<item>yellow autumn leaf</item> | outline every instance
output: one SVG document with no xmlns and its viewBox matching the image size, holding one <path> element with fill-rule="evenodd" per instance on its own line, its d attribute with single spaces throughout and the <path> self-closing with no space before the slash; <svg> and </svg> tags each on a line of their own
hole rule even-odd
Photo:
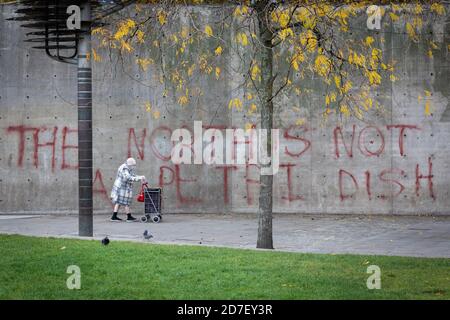
<svg viewBox="0 0 450 320">
<path fill-rule="evenodd" d="M 370 47 L 373 42 L 374 42 L 374 38 L 370 36 L 367 36 L 365 40 L 365 45 L 369 47 Z"/>
<path fill-rule="evenodd" d="M 216 79 L 218 80 L 220 76 L 221 70 L 219 67 L 216 67 L 215 70 Z"/>
<path fill-rule="evenodd" d="M 318 43 L 318 41 L 316 35 L 310 30 L 309 29 L 306 33 L 307 41 L 306 39 L 307 44 L 307 48 L 308 52 L 312 53 L 313 52 L 316 50 Z"/>
<path fill-rule="evenodd" d="M 248 12 L 248 7 L 244 5 L 240 6 L 238 6 L 234 11 L 233 15 L 236 16 L 246 15 Z"/>
<path fill-rule="evenodd" d="M 279 17 L 279 20 L 278 20 L 281 27 L 284 28 L 288 25 L 290 18 L 290 17 L 289 13 L 285 12 L 282 12 Z"/>
<path fill-rule="evenodd" d="M 372 85 L 377 85 L 381 84 L 381 75 L 379 74 L 375 71 L 368 71 L 366 74 L 369 80 L 369 83 Z"/>
<path fill-rule="evenodd" d="M 380 49 L 374 48 L 372 51 L 371 56 L 372 54 L 372 59 L 376 61 L 381 60 L 382 56 L 382 51 Z"/>
<path fill-rule="evenodd" d="M 337 75 L 335 75 L 334 78 L 335 84 L 337 88 L 340 88 L 341 80 L 341 78 Z"/>
<path fill-rule="evenodd" d="M 147 70 L 149 65 L 154 63 L 153 59 L 143 58 L 138 58 L 137 60 L 136 58 L 136 63 L 141 67 L 143 71 L 145 71 Z"/>
<path fill-rule="evenodd" d="M 437 50 L 439 48 L 437 44 L 435 42 L 431 41 L 429 43 L 431 48 L 435 50 Z"/>
<path fill-rule="evenodd" d="M 306 7 L 300 6 L 296 11 L 295 18 L 299 21 L 303 23 L 306 21 L 311 14 L 311 13 Z"/>
<path fill-rule="evenodd" d="M 257 80 L 258 77 L 261 71 L 256 63 L 254 63 L 251 69 L 251 76 L 252 80 Z"/>
<path fill-rule="evenodd" d="M 223 50 L 221 46 L 218 46 L 215 50 L 215 55 L 218 56 L 222 54 Z"/>
<path fill-rule="evenodd" d="M 238 35 L 236 37 L 236 41 L 242 45 L 245 46 L 249 45 L 248 44 L 248 39 L 246 34 L 244 33 L 238 33 Z"/>
<path fill-rule="evenodd" d="M 197 65 L 193 64 L 188 68 L 188 75 L 189 77 L 192 76 L 193 73 L 195 69 L 195 66 Z"/>
<path fill-rule="evenodd" d="M 207 37 L 211 37 L 213 35 L 213 31 L 211 27 L 208 25 L 206 25 L 205 28 L 205 33 L 209 36 Z"/>
<path fill-rule="evenodd" d="M 127 27 L 130 28 L 134 28 L 136 25 L 135 21 L 134 21 L 131 19 L 127 19 L 125 22 Z"/>
<path fill-rule="evenodd" d="M 253 128 L 253 124 L 251 123 L 246 123 L 245 126 L 245 131 L 247 131 Z"/>
<path fill-rule="evenodd" d="M 423 24 L 423 22 L 422 18 L 418 17 L 415 17 L 413 20 L 413 27 L 421 29 L 419 28 L 422 28 Z"/>
<path fill-rule="evenodd" d="M 296 53 L 295 58 L 297 62 L 301 63 L 305 61 L 305 56 L 302 50 L 300 49 L 302 48 L 298 48 Z"/>
<path fill-rule="evenodd" d="M 272 11 L 271 14 L 271 18 L 274 23 L 278 22 L 279 18 L 278 18 L 279 16 L 277 12 L 279 11 Z"/>
<path fill-rule="evenodd" d="M 278 34 L 279 38 L 284 41 L 285 39 L 289 37 L 289 36 L 294 37 L 294 33 L 292 29 L 290 28 L 284 28 L 286 29 L 282 29 Z"/>
<path fill-rule="evenodd" d="M 94 61 L 99 62 L 103 61 L 102 60 L 101 56 L 97 54 L 96 50 L 93 47 L 92 52 L 92 54 Z"/>
<path fill-rule="evenodd" d="M 296 120 L 296 125 L 299 126 L 303 125 L 306 121 L 305 118 L 300 118 Z"/>
<path fill-rule="evenodd" d="M 138 43 L 142 43 L 140 44 L 144 43 L 145 33 L 143 31 L 139 30 L 136 32 L 136 36 Z"/>
<path fill-rule="evenodd" d="M 319 55 L 316 57 L 314 69 L 320 75 L 324 77 L 331 71 L 331 61 L 324 55 Z"/>
<path fill-rule="evenodd" d="M 159 10 L 157 14 L 158 22 L 159 22 L 161 26 L 162 25 L 166 24 L 167 20 L 167 16 L 165 12 L 161 10 Z"/>
<path fill-rule="evenodd" d="M 257 107 L 256 104 L 252 103 L 250 106 L 249 111 L 248 109 L 248 114 L 250 115 L 255 112 L 257 111 Z"/>
<path fill-rule="evenodd" d="M 444 6 L 440 3 L 436 2 L 437 3 L 433 3 L 430 8 L 432 12 L 434 12 L 440 15 L 444 15 L 446 11 Z"/>
<path fill-rule="evenodd" d="M 246 34 L 244 33 L 243 32 L 241 37 L 242 39 L 242 44 L 243 46 L 247 46 L 248 44 L 248 39 Z"/>
<path fill-rule="evenodd" d="M 242 101 L 238 98 L 233 98 L 235 99 L 231 99 L 228 105 L 228 108 L 231 109 L 234 107 L 238 110 L 240 111 L 242 108 Z"/>
<path fill-rule="evenodd" d="M 188 98 L 187 96 L 183 95 L 184 96 L 180 96 L 178 100 L 178 104 L 182 106 L 188 104 L 189 99 Z"/>
<path fill-rule="evenodd" d="M 183 39 L 187 39 L 189 35 L 189 28 L 184 26 L 183 25 L 181 32 L 180 31 L 180 35 Z"/>
<path fill-rule="evenodd" d="M 394 13 L 390 12 L 392 13 L 389 13 L 390 16 L 392 21 L 395 22 L 399 20 L 400 18 L 399 16 Z"/>
<path fill-rule="evenodd" d="M 122 21 L 119 23 L 119 27 L 117 31 L 114 35 L 114 39 L 116 40 L 120 40 L 126 36 L 130 33 L 131 29 L 135 28 L 136 25 L 134 21 L 130 19 L 126 19 L 128 20 Z"/>
<path fill-rule="evenodd" d="M 185 50 L 186 46 L 186 42 L 184 41 L 183 41 L 180 48 L 179 47 L 179 52 L 183 53 Z M 178 52 L 177 53 L 178 55 Z"/>
<path fill-rule="evenodd" d="M 129 52 L 133 51 L 133 49 L 130 44 L 123 40 L 121 40 L 121 50 L 123 51 L 125 50 Z"/>
<path fill-rule="evenodd" d="M 347 93 L 352 87 L 352 82 L 350 81 L 346 81 L 341 89 L 342 93 Z"/>
<path fill-rule="evenodd" d="M 119 28 L 117 32 L 114 34 L 113 38 L 116 40 L 120 40 L 125 36 L 127 35 L 127 31 L 125 29 L 121 28 Z"/>
<path fill-rule="evenodd" d="M 364 103 L 364 107 L 366 110 L 366 111 L 371 108 L 372 108 L 373 104 L 373 100 L 371 98 L 367 98 Z"/>
<path fill-rule="evenodd" d="M 407 33 L 412 40 L 416 41 L 418 40 L 417 35 L 415 29 L 412 25 L 412 24 L 408 22 L 406 25 L 406 29 Z"/>
<path fill-rule="evenodd" d="M 340 112 L 346 116 L 349 116 L 350 115 L 350 111 L 347 105 L 344 104 L 340 106 Z"/>
<path fill-rule="evenodd" d="M 151 111 L 152 107 L 150 102 L 146 102 L 145 105 L 146 111 L 149 112 Z"/>
<path fill-rule="evenodd" d="M 401 6 L 397 4 L 393 3 L 391 4 L 393 5 L 391 5 L 394 12 L 402 11 L 401 10 Z"/>
<path fill-rule="evenodd" d="M 91 32 L 92 35 L 100 34 L 104 34 L 105 32 L 104 28 L 100 27 L 95 27 L 97 28 L 93 28 Z"/>
<path fill-rule="evenodd" d="M 160 111 L 154 111 L 153 114 L 154 119 L 159 119 L 160 115 Z"/>
<path fill-rule="evenodd" d="M 335 92 L 331 92 L 330 95 L 330 101 L 332 102 L 336 102 L 337 96 Z"/>
<path fill-rule="evenodd" d="M 423 10 L 422 6 L 420 4 L 416 4 L 416 6 L 414 8 L 414 13 L 417 14 L 417 15 L 422 14 Z"/>
<path fill-rule="evenodd" d="M 362 54 L 358 54 L 355 52 L 350 52 L 348 59 L 348 61 L 350 64 L 354 64 L 361 67 L 365 67 L 366 59 L 364 55 Z M 376 50 L 375 48 L 374 50 Z"/>
</svg>

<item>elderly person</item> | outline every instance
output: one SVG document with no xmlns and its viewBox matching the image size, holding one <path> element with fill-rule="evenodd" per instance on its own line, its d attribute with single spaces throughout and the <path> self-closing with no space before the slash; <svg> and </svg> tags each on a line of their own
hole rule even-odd
<svg viewBox="0 0 450 320">
<path fill-rule="evenodd" d="M 137 219 L 133 217 L 130 212 L 130 205 L 133 195 L 133 182 L 138 181 L 145 182 L 145 176 L 139 176 L 135 174 L 136 162 L 134 158 L 130 158 L 118 168 L 116 178 L 112 190 L 111 195 L 111 199 L 114 205 L 113 215 L 110 221 L 119 222 L 123 220 L 119 218 L 118 219 L 117 214 L 120 206 L 125 206 L 125 211 L 127 215 L 126 222 L 133 222 Z"/>
</svg>

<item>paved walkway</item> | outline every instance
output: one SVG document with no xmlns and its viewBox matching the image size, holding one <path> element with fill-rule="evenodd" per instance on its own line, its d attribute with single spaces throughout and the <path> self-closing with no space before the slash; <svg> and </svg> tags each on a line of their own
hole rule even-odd
<svg viewBox="0 0 450 320">
<path fill-rule="evenodd" d="M 274 217 L 274 249 L 285 251 L 320 253 L 343 253 L 430 257 L 450 257 L 450 217 L 415 217 L 393 216 L 318 216 L 279 214 Z M 240 248 L 255 248 L 257 229 L 257 221 L 255 216 L 242 214 L 230 215 L 167 214 L 161 223 L 114 223 L 109 221 L 109 216 L 94 216 L 94 237 L 99 239 L 107 235 L 110 239 L 140 241 L 145 241 L 141 235 L 146 228 L 154 235 L 153 239 L 147 242 L 156 243 L 189 244 L 196 245 L 221 246 Z M 24 216 L 0 215 L 0 233 L 42 236 L 76 237 L 78 230 L 78 216 Z"/>
</svg>

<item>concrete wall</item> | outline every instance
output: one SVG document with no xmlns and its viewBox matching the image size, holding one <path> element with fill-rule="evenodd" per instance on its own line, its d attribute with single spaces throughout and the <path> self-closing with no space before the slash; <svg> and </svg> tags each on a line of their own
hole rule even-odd
<svg viewBox="0 0 450 320">
<path fill-rule="evenodd" d="M 274 180 L 274 212 L 302 213 L 409 214 L 450 214 L 450 121 L 449 93 L 450 55 L 447 45 L 450 41 L 450 23 L 436 20 L 430 27 L 436 33 L 435 40 L 441 47 L 432 60 L 419 52 L 395 26 L 390 27 L 383 50 L 388 57 L 395 57 L 402 80 L 382 85 L 375 95 L 386 111 L 371 113 L 364 121 L 331 116 L 325 124 L 321 116 L 323 100 L 321 83 L 314 79 L 307 80 L 316 91 L 310 98 L 280 97 L 276 102 L 275 127 L 282 129 L 281 144 L 281 168 Z M 163 98 L 163 88 L 149 73 L 141 72 L 134 63 L 125 62 L 125 66 L 105 61 L 94 64 L 94 119 L 95 209 L 97 213 L 112 211 L 108 197 L 118 167 L 130 154 L 137 159 L 139 174 L 144 174 L 153 185 L 163 187 L 164 212 L 206 213 L 255 212 L 258 205 L 258 170 L 252 165 L 231 167 L 200 165 L 174 165 L 168 158 L 171 149 L 170 136 L 172 131 L 183 126 L 192 129 L 194 120 L 202 120 L 204 125 L 220 128 L 243 128 L 247 122 L 259 120 L 244 118 L 242 112 L 230 111 L 227 106 L 229 100 L 242 92 L 230 92 L 238 80 L 228 75 L 224 81 L 199 80 L 197 84 L 205 93 L 193 106 L 180 108 L 173 97 Z M 51 61 L 42 51 L 31 50 L 23 41 L 25 31 L 12 22 L 4 21 L 16 8 L 11 6 L 0 6 L 0 213 L 77 213 L 76 88 L 76 67 Z M 424 116 L 424 100 L 418 101 L 418 94 L 424 95 L 424 90 L 432 91 L 432 116 Z M 156 120 L 145 108 L 145 101 L 149 101 L 162 115 Z M 300 107 L 300 114 L 307 120 L 303 126 L 295 126 L 299 116 L 291 107 Z M 237 57 L 225 56 L 224 63 L 232 65 Z M 142 212 L 142 207 L 135 202 L 133 212 Z"/>
</svg>

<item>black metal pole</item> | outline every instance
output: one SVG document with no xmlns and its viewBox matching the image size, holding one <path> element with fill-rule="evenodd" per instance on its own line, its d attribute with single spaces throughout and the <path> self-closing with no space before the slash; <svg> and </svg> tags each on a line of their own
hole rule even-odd
<svg viewBox="0 0 450 320">
<path fill-rule="evenodd" d="M 80 40 L 78 44 L 78 70 L 77 74 L 78 80 L 78 150 L 79 172 L 79 236 L 93 237 L 93 194 L 92 190 L 93 178 L 92 125 L 92 77 L 91 60 L 89 56 L 91 49 L 91 12 L 90 1 L 85 1 L 81 6 L 81 26 L 82 32 Z"/>
</svg>

